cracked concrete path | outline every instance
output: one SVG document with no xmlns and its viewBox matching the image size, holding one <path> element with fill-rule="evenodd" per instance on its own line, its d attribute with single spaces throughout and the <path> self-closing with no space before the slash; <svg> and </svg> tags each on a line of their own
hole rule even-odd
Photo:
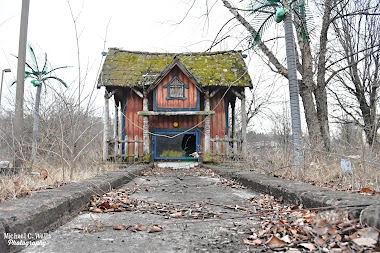
<svg viewBox="0 0 380 253">
<path fill-rule="evenodd" d="M 158 252 L 249 252 L 249 247 L 243 244 L 243 239 L 246 235 L 237 231 L 259 226 L 259 217 L 255 217 L 256 208 L 249 200 L 258 194 L 216 175 L 209 170 L 201 169 L 149 169 L 141 176 L 120 188 L 132 190 L 128 198 L 137 200 L 139 204 L 135 207 L 123 212 L 96 213 L 84 212 L 52 233 L 37 245 L 28 246 L 22 252 L 28 253 L 35 252 Z M 154 225 L 163 231 L 149 233 L 148 228 Z M 124 226 L 122 230 L 115 230 L 115 226 Z"/>
</svg>

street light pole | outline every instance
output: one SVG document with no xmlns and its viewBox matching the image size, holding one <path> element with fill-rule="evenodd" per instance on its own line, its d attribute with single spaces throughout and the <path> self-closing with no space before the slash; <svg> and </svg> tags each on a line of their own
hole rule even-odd
<svg viewBox="0 0 380 253">
<path fill-rule="evenodd" d="M 26 56 L 27 34 L 28 27 L 28 23 L 29 9 L 30 0 L 23 0 L 22 3 L 21 17 L 20 30 L 19 41 L 18 60 L 17 77 L 16 96 L 15 111 L 14 132 L 14 136 L 17 142 L 17 146 L 14 148 L 17 148 L 18 144 L 21 143 L 21 138 L 23 130 L 23 113 L 24 91 L 25 68 Z M 19 167 L 17 161 L 15 161 L 14 164 L 15 167 Z"/>
<path fill-rule="evenodd" d="M 2 92 L 3 83 L 4 73 L 11 72 L 11 69 L 7 68 L 8 69 L 3 69 L 2 72 L 1 80 L 0 89 L 0 115 L 2 110 L 1 108 L 1 104 Z"/>
</svg>

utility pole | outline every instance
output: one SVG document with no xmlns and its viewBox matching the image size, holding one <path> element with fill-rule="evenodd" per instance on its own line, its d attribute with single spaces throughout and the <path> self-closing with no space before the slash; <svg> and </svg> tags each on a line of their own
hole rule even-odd
<svg viewBox="0 0 380 253">
<path fill-rule="evenodd" d="M 22 3 L 21 17 L 20 30 L 19 41 L 18 60 L 17 77 L 16 96 L 15 111 L 14 136 L 16 140 L 16 151 L 21 141 L 23 130 L 23 114 L 24 92 L 25 66 L 26 58 L 27 35 L 28 25 L 29 8 L 30 0 L 23 0 Z M 14 167 L 18 167 L 19 164 L 15 161 L 19 159 L 15 159 Z"/>
<path fill-rule="evenodd" d="M 1 101 L 2 93 L 3 83 L 4 73 L 11 72 L 11 69 L 7 68 L 5 69 L 4 70 L 3 68 L 1 77 L 0 92 L 0 116 L 2 112 L 1 105 Z"/>
</svg>

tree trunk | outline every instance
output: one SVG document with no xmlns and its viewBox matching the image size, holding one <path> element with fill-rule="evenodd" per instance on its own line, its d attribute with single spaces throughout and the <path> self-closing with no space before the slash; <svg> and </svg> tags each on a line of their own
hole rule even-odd
<svg viewBox="0 0 380 253">
<path fill-rule="evenodd" d="M 289 86 L 290 103 L 292 126 L 293 148 L 293 174 L 296 175 L 298 174 L 300 168 L 303 168 L 304 164 L 303 151 L 301 136 L 301 122 L 300 118 L 299 97 L 296 66 L 295 47 L 293 29 L 293 25 L 292 20 L 291 13 L 289 13 L 285 16 L 284 23 L 287 61 Z"/>
<path fill-rule="evenodd" d="M 320 123 L 315 104 L 313 94 L 315 86 L 315 83 L 313 79 L 313 58 L 311 54 L 310 45 L 307 43 L 308 48 L 302 52 L 302 57 L 304 57 L 304 53 L 308 50 L 309 54 L 303 60 L 300 72 L 302 76 L 302 81 L 299 82 L 300 89 L 299 90 L 302 100 L 304 108 L 308 131 L 311 143 L 321 142 L 321 130 Z M 276 68 L 276 72 L 289 79 L 288 69 L 284 67 L 269 48 L 261 41 L 257 46 L 268 59 L 270 63 Z M 244 27 L 251 33 L 252 37 L 256 36 L 257 32 L 244 17 L 240 15 L 236 9 L 232 7 L 228 0 L 221 0 L 225 6 Z M 323 128 L 327 134 L 324 135 L 327 143 L 329 143 L 329 132 L 327 117 L 327 103 L 326 105 L 326 110 L 320 115 L 326 115 L 323 117 L 319 117 L 325 119 Z M 292 37 L 293 43 L 294 47 L 294 37 Z M 300 44 L 301 49 L 304 47 Z M 320 105 L 324 104 L 323 100 Z M 301 42 L 302 38 L 298 41 Z M 295 48 L 293 48 L 294 53 Z"/>
<path fill-rule="evenodd" d="M 37 143 L 38 139 L 39 123 L 39 113 L 40 101 L 41 97 L 42 83 L 39 83 L 41 84 L 37 86 L 36 96 L 34 110 L 33 122 L 32 141 L 32 162 L 33 164 L 36 160 L 37 154 Z"/>
<path fill-rule="evenodd" d="M 317 113 L 320 129 L 324 144 L 325 149 L 328 151 L 330 150 L 330 138 L 329 134 L 328 113 L 327 97 L 326 86 L 326 58 L 328 38 L 328 33 L 329 27 L 331 23 L 331 17 L 332 6 L 335 5 L 335 0 L 326 0 L 324 6 L 324 14 L 323 14 L 321 31 L 320 40 L 318 61 L 317 72 L 317 82 L 316 87 L 314 91 L 315 99 L 316 99 Z"/>
</svg>

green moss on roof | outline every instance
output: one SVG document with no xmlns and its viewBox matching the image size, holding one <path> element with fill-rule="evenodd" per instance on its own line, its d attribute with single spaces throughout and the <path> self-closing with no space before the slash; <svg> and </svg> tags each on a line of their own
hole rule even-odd
<svg viewBox="0 0 380 253">
<path fill-rule="evenodd" d="M 199 85 L 203 87 L 210 86 L 226 86 L 230 85 L 235 86 L 251 87 L 252 83 L 240 51 L 207 52 L 205 53 L 183 53 L 179 54 L 169 53 L 159 53 L 137 52 L 126 51 L 114 48 L 110 48 L 105 59 L 101 73 L 98 82 L 99 86 L 115 86 L 128 87 L 149 85 L 152 84 L 172 61 L 176 57 L 189 71 L 197 81 Z"/>
</svg>

